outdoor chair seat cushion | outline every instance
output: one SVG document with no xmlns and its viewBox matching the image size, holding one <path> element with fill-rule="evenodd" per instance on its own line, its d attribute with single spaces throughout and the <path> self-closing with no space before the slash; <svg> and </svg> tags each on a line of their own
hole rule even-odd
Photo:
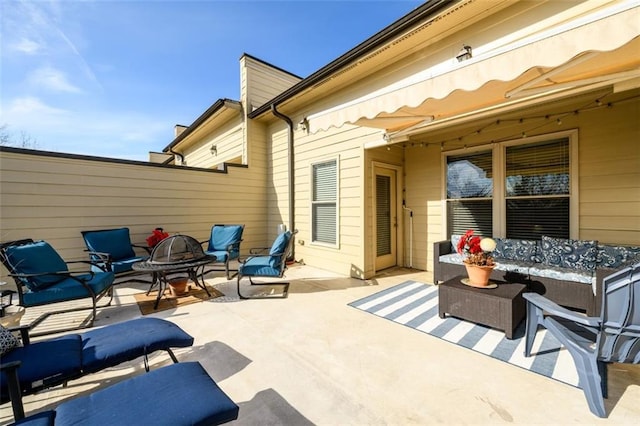
<svg viewBox="0 0 640 426">
<path fill-rule="evenodd" d="M 71 334 L 44 341 L 29 344 L 29 345 L 16 347 L 2 356 L 2 363 L 7 364 L 14 361 L 20 361 L 19 376 L 22 388 L 28 391 L 43 384 L 46 386 L 49 382 L 58 383 L 61 377 L 71 378 L 80 377 L 82 370 L 82 340 L 79 334 Z M 7 380 L 3 371 L 0 376 L 2 400 L 8 399 Z"/>
<path fill-rule="evenodd" d="M 239 266 L 239 272 L 241 276 L 263 276 L 267 277 L 271 276 L 275 277 L 279 277 L 281 273 L 280 266 L 274 267 L 273 264 L 272 256 L 257 256 L 248 259 L 245 263 Z"/>
<path fill-rule="evenodd" d="M 146 260 L 148 257 L 139 256 L 135 256 L 135 257 L 113 261 L 111 262 L 111 266 L 112 270 L 115 274 L 119 274 L 125 272 L 132 271 L 134 263 Z"/>
<path fill-rule="evenodd" d="M 225 423 L 237 419 L 239 408 L 218 386 L 198 362 L 186 362 L 168 366 L 121 382 L 88 395 L 63 402 L 55 410 L 37 414 L 26 418 L 16 424 L 25 425 L 76 425 L 80 424 L 101 425 L 126 425 L 130 424 L 151 425 L 213 425 Z"/>
<path fill-rule="evenodd" d="M 34 306 L 89 297 L 91 296 L 87 289 L 83 286 L 75 278 L 67 278 L 54 284 L 52 284 L 44 288 L 40 288 L 36 291 L 28 291 L 23 294 L 23 301 L 26 306 Z M 114 276 L 114 272 L 95 272 L 91 278 L 91 274 L 76 275 L 79 279 L 84 280 L 88 279 L 87 284 L 91 287 L 95 294 L 100 294 L 113 284 Z"/>
<path fill-rule="evenodd" d="M 239 249 L 240 243 L 244 229 L 244 225 L 214 225 L 211 230 L 211 234 L 205 254 L 207 254 L 216 256 L 218 262 L 226 262 L 229 258 L 234 259 L 239 256 Z"/>
<path fill-rule="evenodd" d="M 159 318 L 147 317 L 134 319 L 100 328 L 92 329 L 82 334 L 82 368 L 84 374 L 90 373 L 114 366 L 150 353 L 170 347 L 188 347 L 193 345 L 194 338 L 171 322 Z"/>
</svg>

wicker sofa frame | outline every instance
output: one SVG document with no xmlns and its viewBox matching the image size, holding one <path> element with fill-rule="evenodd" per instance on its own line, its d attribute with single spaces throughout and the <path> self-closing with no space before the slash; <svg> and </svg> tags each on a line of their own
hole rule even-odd
<svg viewBox="0 0 640 426">
<path fill-rule="evenodd" d="M 514 282 L 526 284 L 528 290 L 542 295 L 558 304 L 566 307 L 583 311 L 590 316 L 598 316 L 601 309 L 603 282 L 604 278 L 621 268 L 605 268 L 597 267 L 595 273 L 595 295 L 591 285 L 573 281 L 547 277 L 531 276 L 527 274 L 494 269 L 491 275 L 490 279 L 499 281 Z M 457 276 L 466 276 L 466 270 L 464 265 L 444 262 L 440 262 L 440 256 L 453 253 L 451 241 L 445 240 L 434 243 L 434 283 L 438 284 Z"/>
</svg>

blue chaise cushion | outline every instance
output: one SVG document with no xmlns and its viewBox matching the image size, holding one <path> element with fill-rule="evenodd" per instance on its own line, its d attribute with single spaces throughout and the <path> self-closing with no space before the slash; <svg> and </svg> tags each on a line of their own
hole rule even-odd
<svg viewBox="0 0 640 426">
<path fill-rule="evenodd" d="M 32 243 L 7 247 L 6 251 L 7 259 L 10 264 L 18 274 L 37 274 L 63 272 L 69 271 L 67 265 L 53 247 L 48 243 L 44 241 L 38 241 Z M 36 290 L 48 287 L 65 279 L 64 275 L 55 275 L 42 275 L 20 280 L 31 290 Z"/>
<path fill-rule="evenodd" d="M 174 364 L 136 376 L 90 394 L 67 401 L 56 407 L 55 426 L 86 424 L 91 425 L 213 425 L 225 423 L 237 419 L 239 408 L 218 386 L 198 362 L 184 362 L 178 364 Z"/>
<path fill-rule="evenodd" d="M 113 261 L 131 258 L 136 256 L 131 243 L 129 228 L 120 228 L 116 229 L 95 231 L 86 231 L 82 233 L 88 249 L 92 251 L 110 254 Z"/>
<path fill-rule="evenodd" d="M 90 330 L 82 334 L 83 361 L 82 365 L 84 373 L 91 373 L 129 361 L 158 350 L 166 350 L 171 348 L 192 346 L 194 339 L 177 325 L 169 321 L 158 318 L 147 317 L 135 319 L 95 329 Z"/>
<path fill-rule="evenodd" d="M 21 388 L 29 391 L 34 385 L 45 384 L 51 381 L 58 383 L 61 378 L 72 378 L 79 377 L 81 373 L 82 357 L 82 340 L 78 334 L 71 334 L 56 338 L 37 342 L 33 342 L 25 346 L 18 347 L 2 356 L 2 363 L 8 363 L 14 361 L 22 361 L 18 371 Z M 3 371 L 0 376 L 2 399 L 8 398 L 7 380 Z"/>
</svg>

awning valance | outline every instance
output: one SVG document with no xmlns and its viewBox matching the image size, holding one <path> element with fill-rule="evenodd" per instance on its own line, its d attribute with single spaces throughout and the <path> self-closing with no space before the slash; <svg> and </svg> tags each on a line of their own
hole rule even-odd
<svg viewBox="0 0 640 426">
<path fill-rule="evenodd" d="M 639 77 L 640 60 L 638 38 L 640 34 L 640 7 L 637 1 L 618 3 L 614 6 L 573 20 L 506 46 L 452 66 L 449 70 L 436 74 L 431 70 L 426 70 L 323 111 L 307 116 L 311 133 L 349 123 L 389 130 L 397 130 L 423 122 L 468 112 L 470 108 L 482 108 L 508 101 L 512 98 L 536 91 L 550 91 L 590 84 L 599 79 L 621 80 Z M 473 91 L 473 101 L 468 95 Z"/>
</svg>

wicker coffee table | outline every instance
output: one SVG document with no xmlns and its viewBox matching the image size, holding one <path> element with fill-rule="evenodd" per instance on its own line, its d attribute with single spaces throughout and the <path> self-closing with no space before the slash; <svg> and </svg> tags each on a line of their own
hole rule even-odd
<svg viewBox="0 0 640 426">
<path fill-rule="evenodd" d="M 507 338 L 512 340 L 514 331 L 525 317 L 526 307 L 522 294 L 526 289 L 526 284 L 497 282 L 497 288 L 484 289 L 471 287 L 460 282 L 465 277 L 459 276 L 438 285 L 439 307 L 439 318 L 445 318 L 446 314 L 466 320 L 499 329 L 504 330 Z"/>
</svg>

